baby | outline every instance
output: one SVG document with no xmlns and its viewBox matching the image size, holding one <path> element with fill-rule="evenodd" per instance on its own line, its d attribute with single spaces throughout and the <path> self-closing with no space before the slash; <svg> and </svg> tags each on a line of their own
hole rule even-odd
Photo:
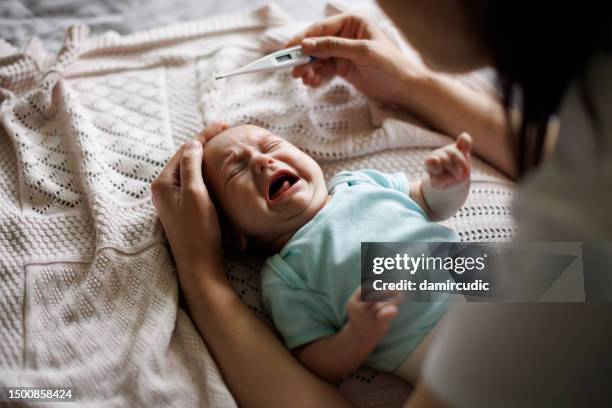
<svg viewBox="0 0 612 408">
<path fill-rule="evenodd" d="M 465 133 L 453 144 L 436 150 L 425 161 L 429 178 L 410 182 L 403 173 L 387 174 L 374 170 L 342 171 L 325 184 L 322 170 L 312 158 L 287 141 L 260 127 L 249 125 L 231 127 L 218 124 L 216 130 L 205 132 L 203 173 L 208 188 L 222 220 L 224 239 L 240 251 L 251 245 L 272 254 L 265 262 L 261 275 L 264 304 L 288 347 L 306 367 L 328 381 L 339 381 L 364 363 L 381 370 L 396 373 L 412 382 L 417 380 L 422 357 L 432 330 L 445 311 L 444 302 L 360 302 L 360 242 L 365 241 L 459 241 L 455 232 L 432 221 L 449 217 L 463 204 L 469 191 L 471 138 Z"/>
</svg>

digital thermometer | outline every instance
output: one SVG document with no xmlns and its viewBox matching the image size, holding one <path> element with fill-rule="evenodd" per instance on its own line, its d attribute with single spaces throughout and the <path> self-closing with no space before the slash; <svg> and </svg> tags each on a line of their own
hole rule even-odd
<svg viewBox="0 0 612 408">
<path fill-rule="evenodd" d="M 302 46 L 295 46 L 293 47 L 274 52 L 263 57 L 232 72 L 221 75 L 215 75 L 216 80 L 242 74 L 261 72 L 267 72 L 298 66 L 312 62 L 316 58 L 303 54 Z"/>
</svg>

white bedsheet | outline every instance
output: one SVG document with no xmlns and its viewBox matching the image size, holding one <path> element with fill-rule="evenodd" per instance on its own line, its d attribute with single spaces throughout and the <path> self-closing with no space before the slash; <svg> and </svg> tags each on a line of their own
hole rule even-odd
<svg viewBox="0 0 612 408">
<path fill-rule="evenodd" d="M 15 44 L 23 45 L 28 37 L 38 34 L 49 52 L 60 49 L 66 26 L 78 21 L 90 24 L 93 36 L 109 29 L 123 33 L 223 12 L 249 8 L 262 3 L 243 0 L 227 0 L 220 2 L 202 2 L 195 0 L 164 1 L 160 0 L 124 2 L 118 5 L 112 0 L 89 2 L 82 0 L 44 1 L 22 1 L 8 0 L 0 3 L 0 36 Z M 261 96 L 261 92 L 280 88 L 280 81 L 286 81 L 286 87 L 309 106 L 319 100 L 337 105 L 343 109 L 327 109 L 328 117 L 312 122 L 312 115 L 303 114 L 307 137 L 324 133 L 331 141 L 370 140 L 373 130 L 369 123 L 349 123 L 348 131 L 340 126 L 349 122 L 339 119 L 341 111 L 356 111 L 361 118 L 369 118 L 364 100 L 341 80 L 310 94 L 280 74 L 249 88 L 249 92 L 229 94 L 217 85 L 194 87 L 195 76 L 185 87 L 172 86 L 186 80 L 178 68 L 169 67 L 167 77 L 152 69 L 152 92 L 168 92 L 169 98 L 163 105 L 165 110 L 184 98 L 186 91 L 194 102 L 190 115 L 174 115 L 172 140 L 175 145 L 192 136 L 200 124 L 197 120 L 200 114 L 206 119 L 213 119 L 218 111 L 233 112 L 235 122 L 247 121 L 255 114 L 253 109 L 236 109 L 240 106 L 248 106 L 247 102 Z M 506 239 L 513 230 L 508 204 L 513 190 L 502 177 L 483 163 L 475 165 L 478 181 L 466 206 L 449 224 L 461 233 L 463 240 Z M 401 138 L 394 139 L 399 145 L 361 157 L 357 151 L 331 159 L 321 154 L 316 157 L 323 160 L 326 177 L 346 168 L 376 167 L 386 171 L 404 171 L 414 178 L 420 175 L 422 156 L 441 140 L 410 126 Z M 356 397 L 361 406 L 398 406 L 408 393 L 407 385 L 390 375 L 380 375 L 373 370 L 364 368 L 343 382 L 339 390 Z M 111 75 L 96 71 L 100 62 L 95 59 L 89 62 L 83 58 L 83 67 L 93 69 L 90 77 L 66 79 L 100 122 L 107 125 L 113 122 L 108 112 L 96 113 L 105 100 L 92 100 L 94 90 L 113 91 L 105 97 L 111 102 L 123 101 L 126 97 Z M 263 315 L 258 289 L 257 268 L 262 259 L 241 259 L 228 262 L 228 276 L 243 300 L 259 315 Z M 266 98 L 278 105 L 278 109 L 266 109 L 255 116 L 277 126 L 279 134 L 291 136 L 290 119 L 285 112 L 284 92 Z M 298 18 L 315 19 L 323 16 L 324 1 L 306 0 L 279 0 L 278 4 L 288 13 Z M 180 310 L 176 324 L 189 333 L 177 332 L 192 344 L 194 330 Z M 202 78 L 212 77 L 210 70 L 215 67 L 208 62 L 199 64 L 195 72 L 193 68 L 185 69 L 186 73 L 205 73 Z M 174 345 L 178 352 L 206 353 L 200 343 L 190 349 L 183 344 Z M 155 218 L 150 205 L 145 202 L 146 211 L 143 216 L 153 229 Z M 345 139 L 342 133 L 348 133 L 353 127 L 358 128 L 360 138 Z M 221 64 L 238 61 L 236 55 L 228 54 L 227 58 L 214 60 Z M 199 403 L 214 394 L 209 391 L 207 395 L 192 397 Z M 75 276 L 91 274 L 86 267 L 75 271 Z M 15 184 L 16 177 L 7 170 L 7 183 Z M 388 126 L 381 134 L 394 133 L 399 130 Z M 190 374 L 203 370 L 201 366 L 190 367 Z M 39 346 L 52 348 L 42 336 Z M 138 79 L 145 82 L 149 77 L 138 71 Z M 19 311 L 23 305 L 15 303 L 11 310 Z M 16 290 L 16 303 L 21 298 L 19 286 Z M 106 134 L 99 142 L 115 138 Z M 167 281 L 169 285 L 177 285 L 173 277 Z M 46 196 L 40 195 L 40 203 L 45 204 Z M 159 50 L 159 56 L 165 56 L 167 51 Z M 15 141 L 24 136 L 14 133 Z M 170 143 L 170 136 L 165 134 L 165 142 Z M 165 59 L 160 65 L 172 65 Z M 416 143 L 405 145 L 408 138 Z M 343 152 L 350 150 L 340 143 Z M 153 48 L 151 57 L 158 57 Z M 8 135 L 3 135 L 2 141 L 8 140 Z M 128 113 L 130 106 L 121 108 Z M 129 141 L 116 139 L 119 144 Z M 46 224 L 40 223 L 39 228 L 44 229 Z M 42 149 L 50 148 L 43 142 Z M 171 153 L 167 148 L 164 158 Z M 95 243 L 82 240 L 87 245 Z M 7 323 L 7 333 L 12 330 Z M 7 157 L 13 153 L 6 150 Z M 42 156 L 40 165 L 45 164 Z"/>
</svg>

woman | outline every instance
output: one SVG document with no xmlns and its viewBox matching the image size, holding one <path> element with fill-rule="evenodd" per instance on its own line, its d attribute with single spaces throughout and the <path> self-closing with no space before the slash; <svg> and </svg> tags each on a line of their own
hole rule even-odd
<svg viewBox="0 0 612 408">
<path fill-rule="evenodd" d="M 313 88 L 337 74 L 344 77 L 370 98 L 407 110 L 441 132 L 455 137 L 465 130 L 472 135 L 476 153 L 523 184 L 516 204 L 520 239 L 612 241 L 612 120 L 612 59 L 610 55 L 610 7 L 602 2 L 578 5 L 555 3 L 553 12 L 549 4 L 468 0 L 380 0 L 380 5 L 420 53 L 427 67 L 419 66 L 405 59 L 373 24 L 360 16 L 340 15 L 316 24 L 288 44 L 302 43 L 305 53 L 319 57 L 316 64 L 295 68 L 293 74 Z M 451 310 L 426 359 L 424 378 L 407 405 L 415 407 L 474 406 L 583 405 L 605 402 L 610 368 L 609 351 L 612 309 L 605 305 L 556 305 L 469 305 Z M 152 186 L 153 197 L 177 264 L 180 282 L 190 309 L 199 309 L 195 323 L 214 355 L 229 386 L 241 405 L 266 406 L 342 406 L 348 404 L 335 390 L 303 369 L 270 331 L 237 298 L 223 274 L 218 222 L 200 174 L 202 145 L 191 142 L 176 153 Z M 487 65 L 495 66 L 503 82 L 506 106 L 517 103 L 521 114 L 507 114 L 503 106 L 433 71 L 459 73 Z M 549 119 L 560 112 L 561 132 L 554 153 L 549 153 L 554 143 Z M 604 245 L 590 248 L 604 264 L 611 261 Z M 219 132 L 213 126 L 205 132 Z"/>
</svg>

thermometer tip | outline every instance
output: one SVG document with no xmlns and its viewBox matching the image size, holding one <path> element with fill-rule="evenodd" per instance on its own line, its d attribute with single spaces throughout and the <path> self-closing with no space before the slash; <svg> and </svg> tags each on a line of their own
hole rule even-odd
<svg viewBox="0 0 612 408">
<path fill-rule="evenodd" d="M 217 80 L 224 78 L 224 76 L 222 75 L 216 75 L 215 74 L 214 79 Z"/>
</svg>

